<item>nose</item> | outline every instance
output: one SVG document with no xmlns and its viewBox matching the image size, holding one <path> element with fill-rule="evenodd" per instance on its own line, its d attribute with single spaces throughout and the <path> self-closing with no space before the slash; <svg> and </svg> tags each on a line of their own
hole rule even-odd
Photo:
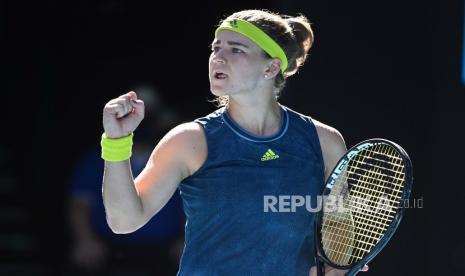
<svg viewBox="0 0 465 276">
<path fill-rule="evenodd" d="M 218 52 L 213 55 L 213 62 L 215 63 L 224 64 L 226 63 L 226 59 L 224 57 L 221 53 L 222 52 Z"/>
<path fill-rule="evenodd" d="M 225 58 L 219 57 L 214 57 L 213 60 L 215 63 L 224 64 L 226 63 L 224 59 Z"/>
</svg>

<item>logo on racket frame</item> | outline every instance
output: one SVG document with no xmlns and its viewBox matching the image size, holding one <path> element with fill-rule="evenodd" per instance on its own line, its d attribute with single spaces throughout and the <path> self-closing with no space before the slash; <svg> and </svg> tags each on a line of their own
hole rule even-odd
<svg viewBox="0 0 465 276">
<path fill-rule="evenodd" d="M 343 159 L 338 163 L 330 177 L 330 179 L 327 184 L 325 188 L 332 189 L 335 182 L 338 177 L 343 170 L 346 165 L 353 157 L 355 155 L 359 152 L 367 148 L 371 147 L 374 143 L 365 143 L 363 144 L 358 146 L 354 149 L 349 152 L 344 159 Z"/>
</svg>

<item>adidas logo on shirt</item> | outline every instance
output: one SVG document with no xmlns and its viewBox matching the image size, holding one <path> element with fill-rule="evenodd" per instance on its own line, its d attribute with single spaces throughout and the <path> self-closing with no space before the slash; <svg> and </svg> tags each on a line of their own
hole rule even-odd
<svg viewBox="0 0 465 276">
<path fill-rule="evenodd" d="M 279 158 L 279 155 L 278 155 L 270 149 L 268 149 L 266 153 L 265 153 L 261 159 L 261 161 L 267 161 L 277 159 Z"/>
</svg>

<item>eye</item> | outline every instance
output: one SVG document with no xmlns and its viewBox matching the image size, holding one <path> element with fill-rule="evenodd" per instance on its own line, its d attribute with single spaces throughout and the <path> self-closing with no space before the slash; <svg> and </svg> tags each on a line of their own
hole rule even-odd
<svg viewBox="0 0 465 276">
<path fill-rule="evenodd" d="M 211 51 L 215 53 L 219 51 L 220 48 L 217 46 L 213 46 L 211 49 Z"/>
<path fill-rule="evenodd" d="M 232 52 L 235 53 L 244 53 L 244 51 L 238 48 L 232 48 Z"/>
</svg>

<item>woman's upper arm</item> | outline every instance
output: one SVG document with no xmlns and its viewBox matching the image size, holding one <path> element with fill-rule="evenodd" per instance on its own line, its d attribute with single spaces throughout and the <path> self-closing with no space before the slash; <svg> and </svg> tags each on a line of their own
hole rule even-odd
<svg viewBox="0 0 465 276">
<path fill-rule="evenodd" d="M 347 151 L 345 143 L 343 138 L 340 132 L 334 128 L 314 120 L 317 131 L 319 138 L 323 156 L 325 168 L 325 179 L 329 178 L 329 175 L 339 160 Z"/>
<path fill-rule="evenodd" d="M 144 211 L 144 216 L 147 221 L 163 207 L 169 200 L 176 190 L 181 181 L 196 171 L 202 165 L 206 158 L 207 153 L 206 142 L 202 127 L 196 123 L 185 123 L 174 128 L 163 137 L 153 151 L 143 171 L 135 178 L 135 183 Z"/>
</svg>

